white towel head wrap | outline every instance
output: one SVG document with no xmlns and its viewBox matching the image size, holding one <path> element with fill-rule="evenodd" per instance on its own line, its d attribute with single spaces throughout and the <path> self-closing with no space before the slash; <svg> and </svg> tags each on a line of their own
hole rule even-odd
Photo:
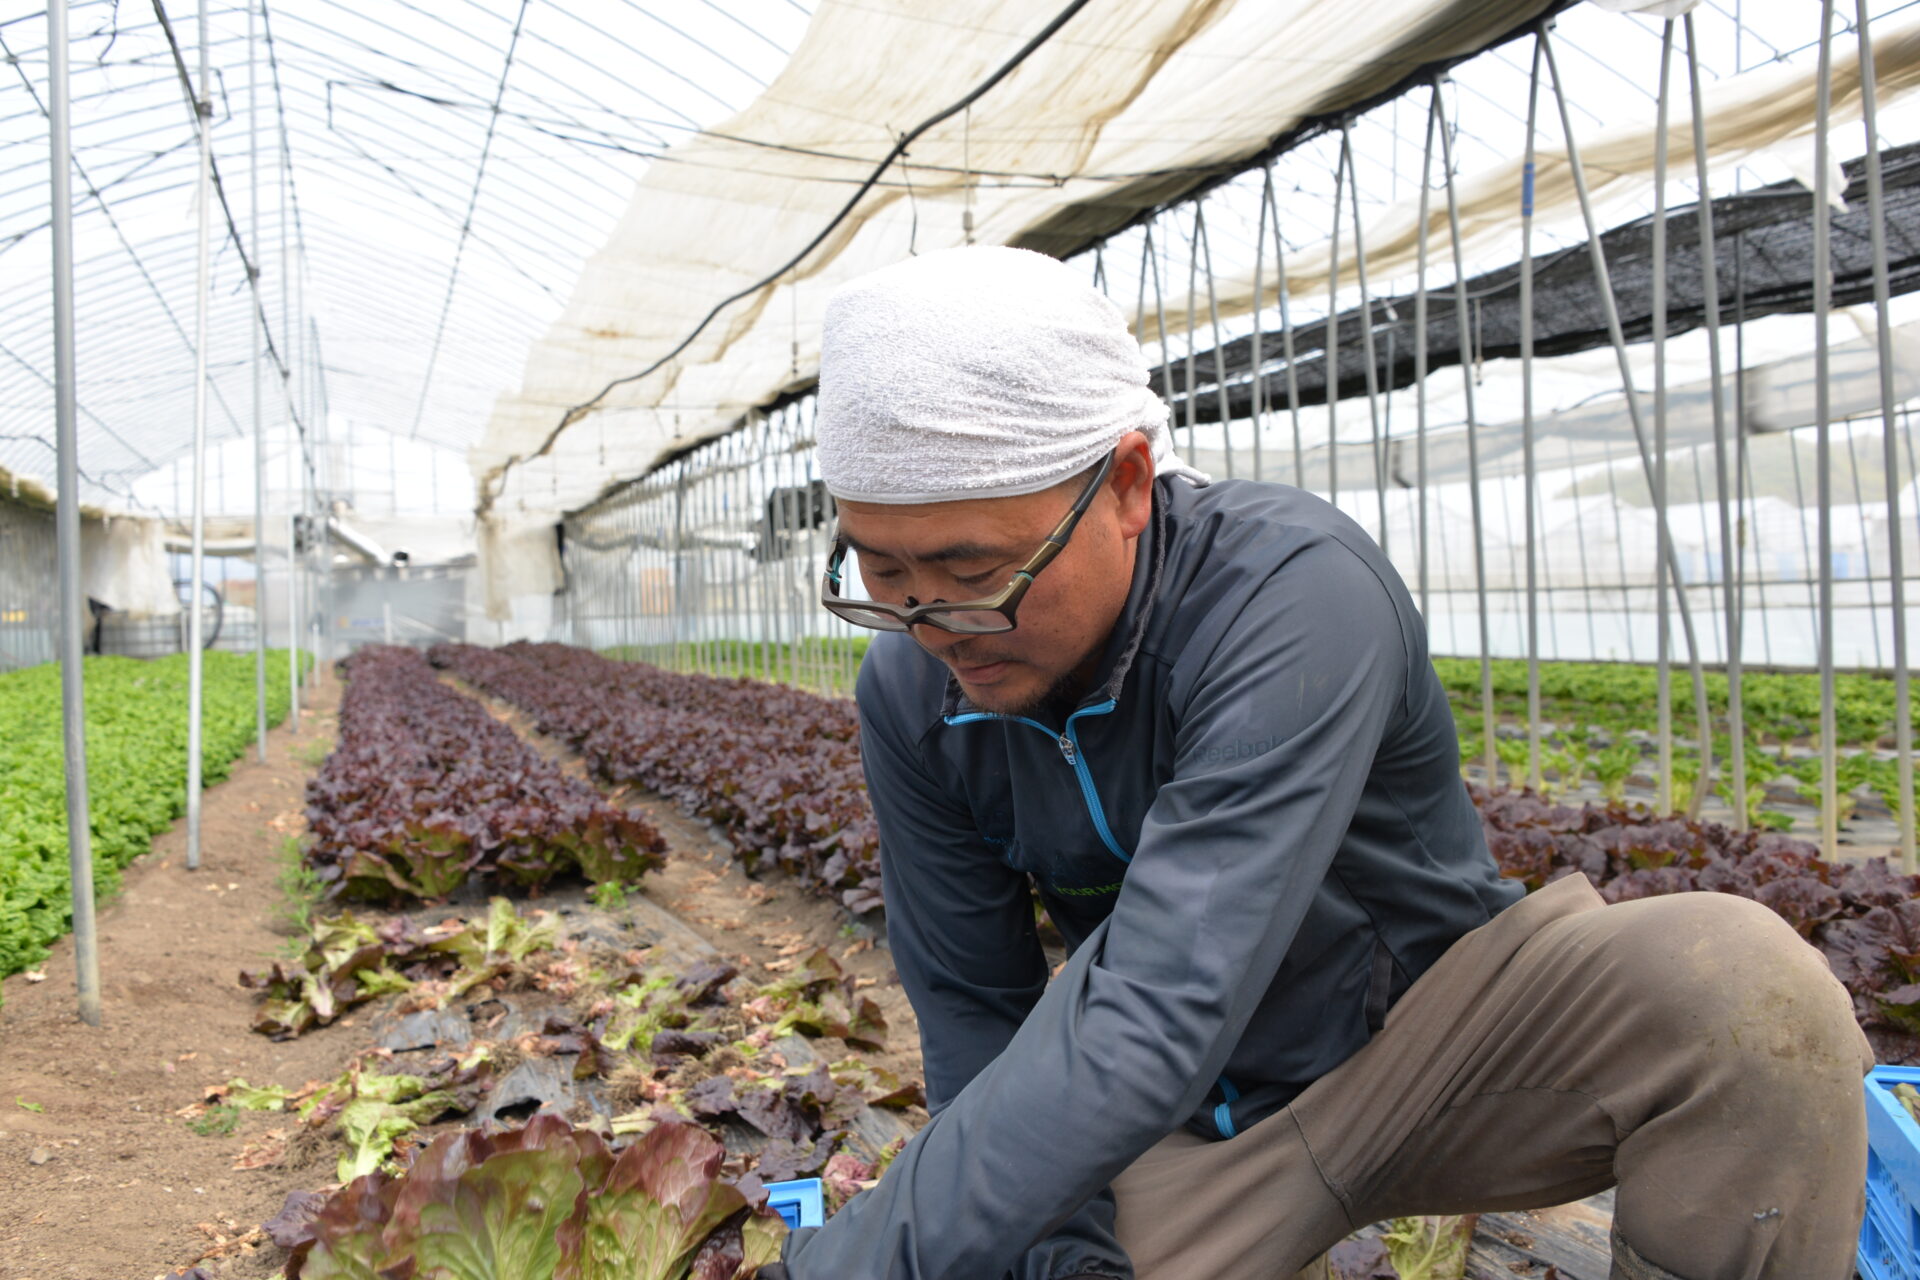
<svg viewBox="0 0 1920 1280">
<path fill-rule="evenodd" d="M 823 329 L 817 425 L 817 453 L 827 489 L 838 499 L 897 505 L 1037 493 L 1091 467 L 1129 431 L 1141 431 L 1151 443 L 1157 471 L 1204 485 L 1208 478 L 1171 454 L 1166 405 L 1149 390 L 1146 361 L 1119 308 L 1061 262 L 1029 250 L 972 246 L 917 256 L 860 277 L 837 289 L 827 304 Z"/>
</svg>

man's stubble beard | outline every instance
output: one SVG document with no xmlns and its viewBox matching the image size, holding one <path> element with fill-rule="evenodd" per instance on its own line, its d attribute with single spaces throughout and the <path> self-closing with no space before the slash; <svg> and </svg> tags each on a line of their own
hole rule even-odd
<svg viewBox="0 0 1920 1280">
<path fill-rule="evenodd" d="M 1103 646 L 1095 646 L 1094 650 L 1069 671 L 1055 678 L 1049 686 L 1037 694 L 1003 702 L 990 696 L 985 700 L 976 696 L 971 699 L 976 705 L 993 714 L 1011 717 L 1035 719 L 1045 723 L 1061 721 L 1084 696 L 1091 683 L 1098 655 Z M 953 665 L 982 665 L 975 662 L 962 660 L 968 656 L 963 653 L 955 653 Z"/>
</svg>

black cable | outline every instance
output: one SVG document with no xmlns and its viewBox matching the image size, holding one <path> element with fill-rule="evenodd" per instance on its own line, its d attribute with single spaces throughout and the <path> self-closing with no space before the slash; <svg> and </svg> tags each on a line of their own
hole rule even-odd
<svg viewBox="0 0 1920 1280">
<path fill-rule="evenodd" d="M 485 517 L 514 465 L 547 454 L 566 427 L 571 426 L 619 386 L 645 378 L 685 351 L 727 307 L 780 280 L 829 238 L 910 144 L 934 127 L 971 106 L 1014 71 L 1088 4 L 1090 0 L 1071 0 L 1046 25 L 972 91 L 903 134 L 846 203 L 802 249 L 772 273 L 718 302 L 675 347 L 638 372 L 611 380 L 591 399 L 569 409 L 533 454 L 512 454 L 487 483 L 475 515 Z"/>
<path fill-rule="evenodd" d="M 440 314 L 431 345 L 409 438 L 416 439 L 428 399 L 434 372 L 457 287 L 464 251 L 471 234 L 478 201 L 497 130 L 502 102 L 522 31 L 529 0 L 521 0 L 496 87 L 496 91 L 465 215 L 462 220 Z"/>
<path fill-rule="evenodd" d="M 217 164 L 209 146 L 208 163 L 212 184 L 219 200 L 230 238 L 241 259 L 268 354 L 280 376 L 288 400 L 287 411 L 301 442 L 301 453 L 314 489 L 318 492 L 318 479 L 309 446 L 307 430 L 292 399 L 290 388 L 292 370 L 278 349 L 259 288 L 260 271 L 253 262 L 241 237 Z M 203 106 L 196 95 L 181 49 L 162 0 L 152 0 L 153 7 L 171 51 L 177 75 L 183 89 L 196 129 L 200 129 Z M 270 30 L 267 36 L 270 61 L 272 57 Z M 277 67 L 275 73 L 276 95 L 278 91 Z"/>
</svg>

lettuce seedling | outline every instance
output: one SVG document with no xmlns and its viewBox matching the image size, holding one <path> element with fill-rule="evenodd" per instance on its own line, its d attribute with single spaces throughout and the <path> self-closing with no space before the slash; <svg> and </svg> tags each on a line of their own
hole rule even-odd
<svg viewBox="0 0 1920 1280">
<path fill-rule="evenodd" d="M 329 1200 L 305 1226 L 295 1223 L 285 1280 L 361 1280 L 384 1275 L 454 1280 L 745 1280 L 777 1258 L 786 1227 L 764 1209 L 764 1193 L 754 1178 L 738 1186 L 719 1177 L 725 1149 L 705 1132 L 688 1125 L 661 1125 L 616 1155 L 598 1135 L 551 1116 L 538 1116 L 523 1129 L 495 1135 L 472 1131 L 444 1136 L 425 1149 L 407 1173 L 392 1179 L 378 1170 L 356 1179 Z"/>
</svg>

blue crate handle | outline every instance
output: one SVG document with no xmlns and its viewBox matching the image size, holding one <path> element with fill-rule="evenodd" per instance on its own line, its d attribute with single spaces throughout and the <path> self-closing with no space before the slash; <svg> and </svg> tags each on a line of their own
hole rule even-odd
<svg viewBox="0 0 1920 1280">
<path fill-rule="evenodd" d="M 823 1182 L 818 1177 L 765 1184 L 769 1206 L 783 1218 L 790 1229 L 796 1229 L 822 1226 L 825 1218 Z"/>
</svg>

